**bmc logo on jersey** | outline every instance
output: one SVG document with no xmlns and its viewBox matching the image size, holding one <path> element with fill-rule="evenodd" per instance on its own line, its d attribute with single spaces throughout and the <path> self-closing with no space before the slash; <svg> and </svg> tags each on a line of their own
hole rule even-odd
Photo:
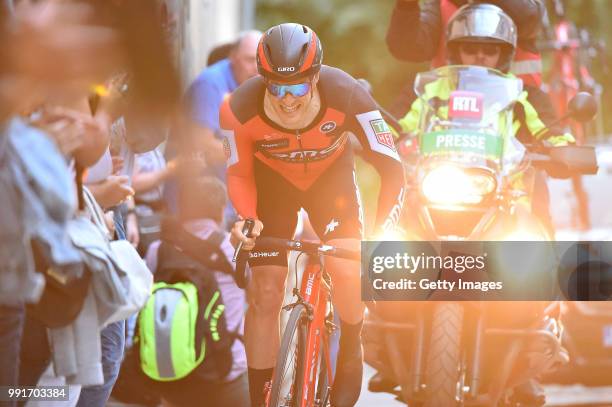
<svg viewBox="0 0 612 407">
<path fill-rule="evenodd" d="M 338 149 L 343 147 L 347 137 L 345 134 L 339 137 L 329 146 L 320 150 L 296 150 L 285 152 L 274 153 L 269 151 L 261 151 L 269 157 L 283 161 L 294 163 L 301 163 L 307 161 L 318 161 L 324 159 L 332 154 Z"/>
<path fill-rule="evenodd" d="M 370 124 L 373 130 L 377 140 L 379 144 L 383 145 L 395 151 L 395 147 L 394 140 L 393 136 L 386 123 L 382 118 L 378 119 L 370 120 Z"/>
<path fill-rule="evenodd" d="M 462 91 L 456 91 L 451 93 L 449 100 L 449 118 L 454 119 L 462 119 L 475 120 L 479 121 L 483 115 L 483 94 L 478 92 Z"/>
<path fill-rule="evenodd" d="M 277 70 L 277 72 L 293 72 L 295 71 L 295 67 L 278 67 Z"/>
<path fill-rule="evenodd" d="M 328 133 L 332 131 L 336 128 L 337 124 L 333 121 L 329 121 L 324 123 L 320 126 L 320 131 L 323 133 Z"/>
</svg>

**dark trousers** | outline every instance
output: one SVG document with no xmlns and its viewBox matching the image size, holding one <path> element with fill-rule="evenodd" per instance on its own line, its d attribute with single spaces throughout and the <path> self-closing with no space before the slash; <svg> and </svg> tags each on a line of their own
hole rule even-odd
<svg viewBox="0 0 612 407">
<path fill-rule="evenodd" d="M 163 390 L 160 392 L 163 398 L 176 407 L 250 407 L 250 401 L 247 373 L 244 373 L 233 381 L 225 383 L 214 383 L 204 382 L 195 375 L 187 378 L 175 383 L 164 383 Z"/>
<path fill-rule="evenodd" d="M 8 306 L 0 305 L 0 386 L 15 386 L 19 384 L 19 356 L 25 316 L 25 310 L 23 306 Z M 0 406 L 14 407 L 17 404 L 13 402 L 0 402 Z"/>
</svg>

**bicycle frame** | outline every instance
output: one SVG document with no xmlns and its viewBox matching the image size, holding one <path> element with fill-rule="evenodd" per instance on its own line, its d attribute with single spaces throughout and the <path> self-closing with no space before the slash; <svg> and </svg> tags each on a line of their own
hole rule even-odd
<svg viewBox="0 0 612 407">
<path fill-rule="evenodd" d="M 330 344 L 329 335 L 333 327 L 332 321 L 333 317 L 331 312 L 328 313 L 328 304 L 331 304 L 331 284 L 325 273 L 323 255 L 316 259 L 309 259 L 303 273 L 300 289 L 294 288 L 293 293 L 298 299 L 294 302 L 282 308 L 289 311 L 298 305 L 304 305 L 308 312 L 308 325 L 306 345 L 305 366 L 303 377 L 296 378 L 296 382 L 302 386 L 301 400 L 296 400 L 295 407 L 313 407 L 317 393 L 317 380 L 321 358 L 325 358 L 324 365 L 327 370 L 328 388 L 332 386 L 332 365 L 330 355 Z M 270 403 L 268 395 L 266 404 Z M 322 404 L 327 400 L 321 400 Z"/>
<path fill-rule="evenodd" d="M 335 328 L 333 322 L 333 308 L 331 298 L 332 285 L 330 276 L 325 272 L 324 255 L 356 261 L 360 260 L 360 251 L 335 247 L 326 244 L 269 237 L 259 237 L 260 248 L 273 248 L 277 250 L 293 250 L 310 255 L 302 277 L 300 288 L 294 287 L 293 294 L 298 300 L 282 308 L 291 311 L 288 326 L 281 341 L 280 357 L 277 361 L 272 383 L 266 386 L 265 406 L 273 404 L 286 406 L 286 402 L 291 402 L 291 407 L 326 407 L 333 379 L 332 360 L 330 356 L 330 334 Z M 246 282 L 245 269 L 246 263 L 243 256 L 236 266 L 237 282 L 244 287 Z M 285 387 L 284 375 L 287 371 L 284 366 L 287 362 L 296 364 L 299 368 L 293 370 L 294 375 L 291 379 L 291 387 Z M 292 352 L 294 332 L 298 332 L 296 354 L 294 359 L 288 359 L 288 352 Z M 254 223 L 250 220 L 246 220 L 242 232 L 248 236 Z M 240 245 L 236 250 L 234 257 L 240 259 Z M 319 372 L 320 366 L 324 366 L 325 371 Z"/>
<path fill-rule="evenodd" d="M 332 369 L 329 348 L 329 336 L 327 320 L 327 307 L 331 297 L 331 288 L 324 278 L 324 263 L 322 258 L 317 262 L 309 262 L 304 271 L 298 299 L 308 305 L 310 322 L 308 329 L 306 353 L 306 367 L 304 371 L 304 376 L 301 381 L 303 387 L 302 398 L 298 403 L 298 407 L 309 407 L 314 405 L 316 391 L 315 387 L 319 364 L 319 358 L 324 357 L 327 370 L 327 376 L 330 380 L 328 385 L 331 385 Z"/>
</svg>

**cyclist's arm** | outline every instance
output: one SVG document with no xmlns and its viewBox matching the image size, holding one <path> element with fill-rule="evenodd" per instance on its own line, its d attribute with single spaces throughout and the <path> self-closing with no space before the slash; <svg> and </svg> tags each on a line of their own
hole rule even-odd
<svg viewBox="0 0 612 407">
<path fill-rule="evenodd" d="M 409 2 L 398 0 L 393 10 L 386 38 L 388 48 L 392 55 L 398 59 L 413 62 L 427 62 L 434 58 L 439 46 L 440 36 L 442 32 L 439 0 L 428 0 L 421 6 L 418 1 Z"/>
<path fill-rule="evenodd" d="M 238 120 L 233 113 L 229 102 L 231 98 L 227 98 L 223 103 L 220 110 L 220 123 L 227 163 L 227 183 L 229 196 L 232 203 L 238 214 L 244 218 L 257 218 L 256 209 L 257 197 L 257 193 L 253 170 L 254 149 L 252 141 L 248 133 L 242 124 Z"/>
<path fill-rule="evenodd" d="M 368 162 L 374 166 L 381 179 L 381 185 L 378 202 L 376 221 L 376 225 L 386 230 L 392 229 L 398 223 L 403 203 L 404 171 L 394 144 L 394 139 L 370 95 L 360 86 L 356 82 L 349 100 L 348 116 L 350 131 L 355 134 L 363 148 L 362 156 Z"/>
</svg>

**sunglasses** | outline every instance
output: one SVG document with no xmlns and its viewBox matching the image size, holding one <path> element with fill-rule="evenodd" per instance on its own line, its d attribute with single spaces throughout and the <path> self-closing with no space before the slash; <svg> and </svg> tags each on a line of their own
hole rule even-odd
<svg viewBox="0 0 612 407">
<path fill-rule="evenodd" d="M 288 93 L 292 94 L 295 97 L 301 97 L 305 95 L 310 91 L 311 87 L 311 83 L 309 82 L 288 85 L 276 84 L 268 81 L 266 85 L 269 92 L 277 98 L 282 99 Z"/>
<path fill-rule="evenodd" d="M 493 44 L 486 44 L 466 43 L 462 43 L 461 46 L 461 51 L 466 54 L 471 55 L 476 55 L 481 51 L 484 55 L 489 56 L 493 56 L 498 55 L 501 51 L 499 45 Z"/>
</svg>

